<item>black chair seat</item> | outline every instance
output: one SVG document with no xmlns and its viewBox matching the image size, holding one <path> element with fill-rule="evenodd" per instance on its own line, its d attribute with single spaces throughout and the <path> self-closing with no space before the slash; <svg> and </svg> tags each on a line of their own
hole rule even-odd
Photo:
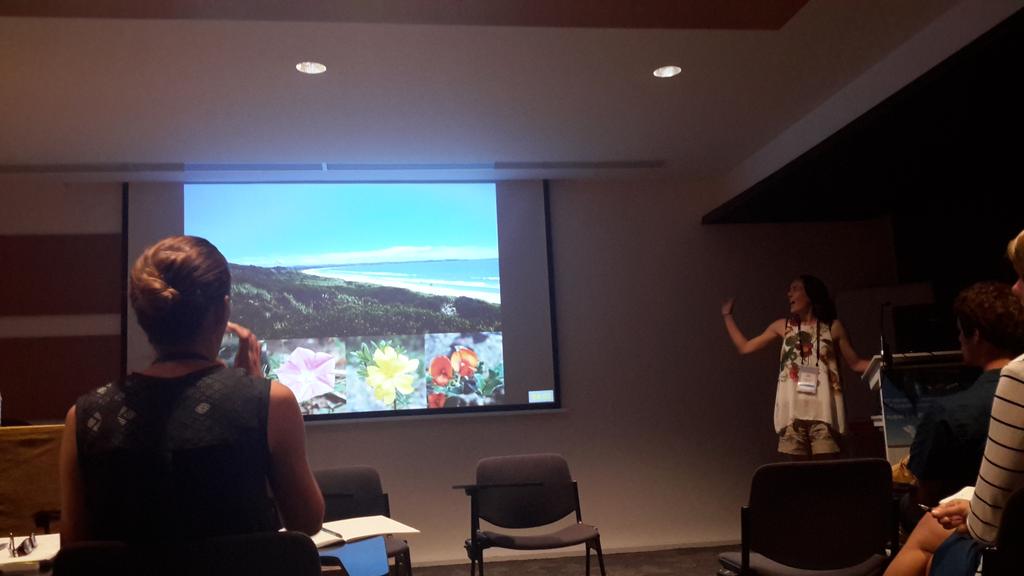
<svg viewBox="0 0 1024 576">
<path fill-rule="evenodd" d="M 574 524 L 552 533 L 536 535 L 517 535 L 488 531 L 480 531 L 480 539 L 485 546 L 493 546 L 510 549 L 525 550 L 535 550 L 565 547 L 580 544 L 595 539 L 599 535 L 596 527 L 586 524 Z"/>
<path fill-rule="evenodd" d="M 787 566 L 752 552 L 750 556 L 750 568 L 760 576 L 875 576 L 883 573 L 887 563 L 887 558 L 881 554 L 872 556 L 860 564 L 844 568 L 831 570 L 809 570 Z M 719 562 L 725 567 L 738 574 L 741 572 L 741 553 L 737 551 L 724 553 L 719 555 Z"/>
<path fill-rule="evenodd" d="M 53 576 L 90 576 L 95 574 L 107 576 L 177 576 L 185 573 L 191 576 L 278 576 L 285 574 L 292 576 L 321 576 L 320 556 L 311 538 L 298 532 L 271 532 L 246 535 L 236 535 L 175 543 L 159 542 L 131 545 L 120 542 L 99 541 L 74 543 L 62 547 L 53 562 Z"/>
</svg>

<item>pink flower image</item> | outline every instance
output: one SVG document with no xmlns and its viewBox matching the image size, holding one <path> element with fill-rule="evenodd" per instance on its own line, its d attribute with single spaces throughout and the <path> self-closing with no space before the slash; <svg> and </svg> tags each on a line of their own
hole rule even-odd
<svg viewBox="0 0 1024 576">
<path fill-rule="evenodd" d="M 288 359 L 276 372 L 277 379 L 294 393 L 300 403 L 329 392 L 333 392 L 335 379 L 334 371 L 337 360 L 333 355 L 321 352 L 317 352 L 303 347 L 298 347 L 293 350 Z"/>
</svg>

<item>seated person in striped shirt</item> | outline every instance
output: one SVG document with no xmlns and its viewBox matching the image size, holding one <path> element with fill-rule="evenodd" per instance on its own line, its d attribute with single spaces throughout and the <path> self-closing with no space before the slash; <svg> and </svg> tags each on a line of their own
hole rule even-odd
<svg viewBox="0 0 1024 576">
<path fill-rule="evenodd" d="M 982 549 L 993 542 L 998 532 L 1004 504 L 1013 492 L 1024 487 L 1024 354 L 1005 366 L 1001 372 L 992 407 L 987 441 L 972 500 L 952 500 L 934 509 L 923 517 L 900 552 L 887 569 L 886 576 L 922 575 L 941 576 L 964 576 L 976 573 Z M 1024 304 L 1024 230 L 1009 243 L 1007 253 L 1019 277 L 1012 291 Z"/>
<path fill-rule="evenodd" d="M 960 330 L 959 341 L 965 364 L 984 370 L 977 380 L 955 393 L 938 397 L 921 418 L 909 452 L 908 467 L 918 481 L 917 489 L 904 498 L 901 519 L 906 530 L 911 531 L 925 512 L 915 504 L 936 506 L 940 499 L 974 482 L 982 459 L 993 401 L 1001 369 L 1024 351 L 1024 307 L 1007 285 L 993 282 L 981 282 L 964 289 L 955 300 L 953 310 Z"/>
</svg>

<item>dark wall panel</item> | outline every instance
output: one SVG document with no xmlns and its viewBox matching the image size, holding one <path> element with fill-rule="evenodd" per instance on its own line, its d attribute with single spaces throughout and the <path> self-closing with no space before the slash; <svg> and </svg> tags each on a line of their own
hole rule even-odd
<svg viewBox="0 0 1024 576">
<path fill-rule="evenodd" d="M 119 314 L 121 310 L 121 258 L 121 237 L 118 233 L 97 235 L 34 235 L 0 236 L 0 263 L 4 270 L 4 278 L 0 283 L 0 316 L 64 315 L 83 314 Z"/>
<path fill-rule="evenodd" d="M 2 416 L 4 420 L 13 419 L 25 420 L 37 423 L 42 420 L 63 420 L 67 410 L 80 394 L 117 378 L 120 372 L 121 339 L 119 335 L 103 336 L 30 338 L 12 338 L 0 339 L 0 350 L 3 350 L 4 371 Z"/>
</svg>

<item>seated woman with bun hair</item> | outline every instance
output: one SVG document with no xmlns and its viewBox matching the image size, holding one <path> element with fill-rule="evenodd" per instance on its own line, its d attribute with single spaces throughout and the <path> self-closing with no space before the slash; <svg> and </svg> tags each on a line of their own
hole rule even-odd
<svg viewBox="0 0 1024 576">
<path fill-rule="evenodd" d="M 229 322 L 231 278 L 226 258 L 209 241 L 187 235 L 164 239 L 147 249 L 133 266 L 130 278 L 130 302 L 158 357 L 147 369 L 82 395 L 67 414 L 60 464 L 62 503 L 62 543 L 86 540 L 138 540 L 197 538 L 288 529 L 314 534 L 322 527 L 324 501 L 306 460 L 303 420 L 294 396 L 286 387 L 263 377 L 259 365 L 259 346 L 253 333 Z M 238 334 L 240 345 L 234 368 L 227 368 L 216 359 L 225 330 Z"/>
</svg>

